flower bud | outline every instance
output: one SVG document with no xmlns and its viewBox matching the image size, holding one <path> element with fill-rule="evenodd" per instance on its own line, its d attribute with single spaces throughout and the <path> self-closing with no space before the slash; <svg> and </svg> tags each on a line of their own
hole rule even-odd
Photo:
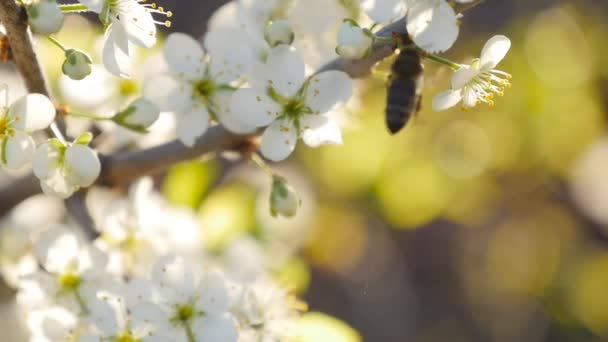
<svg viewBox="0 0 608 342">
<path fill-rule="evenodd" d="M 87 54 L 81 51 L 73 49 L 68 49 L 65 54 L 66 58 L 62 66 L 63 73 L 72 79 L 77 80 L 82 80 L 91 73 L 92 69 L 91 65 L 92 61 L 91 57 Z"/>
<path fill-rule="evenodd" d="M 54 0 L 39 0 L 33 2 L 32 4 L 28 9 L 30 27 L 37 33 L 48 35 L 59 31 L 63 23 L 63 14 L 56 1 Z"/>
<path fill-rule="evenodd" d="M 300 199 L 295 191 L 287 182 L 283 177 L 275 175 L 273 176 L 272 187 L 270 197 L 270 212 L 273 217 L 280 215 L 284 217 L 292 217 L 296 214 L 297 210 L 300 205 Z"/>
<path fill-rule="evenodd" d="M 269 21 L 265 28 L 264 37 L 267 42 L 271 47 L 275 47 L 282 44 L 290 45 L 294 40 L 295 35 L 293 30 L 289 21 L 285 20 L 278 20 L 274 21 Z"/>
<path fill-rule="evenodd" d="M 145 133 L 150 126 L 157 120 L 160 114 L 159 108 L 152 102 L 144 98 L 140 98 L 131 103 L 128 108 L 117 114 L 112 118 L 113 121 L 122 126 L 137 132 Z"/>
<path fill-rule="evenodd" d="M 344 58 L 355 59 L 360 59 L 367 55 L 373 43 L 373 35 L 367 30 L 360 28 L 357 23 L 352 20 L 346 19 L 343 23 L 338 32 L 336 53 Z"/>
</svg>

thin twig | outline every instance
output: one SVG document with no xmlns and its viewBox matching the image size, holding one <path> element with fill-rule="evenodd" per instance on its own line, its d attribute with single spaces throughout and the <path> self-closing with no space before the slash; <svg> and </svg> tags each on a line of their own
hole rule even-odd
<svg viewBox="0 0 608 342">
<path fill-rule="evenodd" d="M 170 142 L 156 147 L 130 152 L 121 152 L 101 157 L 102 167 L 102 172 L 96 183 L 101 185 L 112 186 L 124 186 L 142 176 L 162 172 L 176 163 L 195 158 L 204 154 L 217 151 L 237 149 L 254 139 L 260 132 L 249 135 L 236 135 L 219 126 L 211 127 L 203 136 L 198 139 L 192 148 L 186 147 L 178 141 Z M 363 59 L 353 60 L 338 58 L 320 68 L 318 72 L 333 70 L 344 71 L 354 78 L 367 76 L 374 65 L 378 62 L 391 55 L 396 47 L 394 44 L 383 42 L 374 45 L 369 56 Z M 15 205 L 26 198 L 40 192 L 40 188 L 34 176 L 30 175 L 21 179 L 16 180 L 10 185 L 0 191 L 0 215 L 4 215 Z M 377 34 L 382 37 L 390 37 L 393 32 L 400 34 L 406 34 L 405 19 L 401 19 L 380 30 Z M 30 77 L 30 73 L 22 73 L 24 78 Z M 12 2 L 12 0 L 0 0 L 0 3 Z M 29 63 L 36 64 L 35 60 L 29 60 Z"/>
</svg>

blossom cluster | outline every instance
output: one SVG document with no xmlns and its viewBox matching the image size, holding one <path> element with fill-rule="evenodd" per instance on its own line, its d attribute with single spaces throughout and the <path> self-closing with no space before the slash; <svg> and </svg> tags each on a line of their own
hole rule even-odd
<svg viewBox="0 0 608 342">
<path fill-rule="evenodd" d="M 89 242 L 71 225 L 63 221 L 57 213 L 41 212 L 41 217 L 33 218 L 28 214 L 33 210 L 52 210 L 58 206 L 49 198 L 33 198 L 23 203 L 1 224 L 2 228 L 1 270 L 5 279 L 17 289 L 18 308 L 34 341 L 283 341 L 290 336 L 302 305 L 272 279 L 265 267 L 249 267 L 252 258 L 261 264 L 257 251 L 261 248 L 258 244 L 243 244 L 237 239 L 220 251 L 205 248 L 205 236 L 194 214 L 186 209 L 171 207 L 152 188 L 152 179 L 142 179 L 133 185 L 128 197 L 105 200 L 100 193 L 92 207 L 99 229 L 97 238 Z M 235 263 L 233 255 L 239 255 L 239 260 Z"/>
</svg>

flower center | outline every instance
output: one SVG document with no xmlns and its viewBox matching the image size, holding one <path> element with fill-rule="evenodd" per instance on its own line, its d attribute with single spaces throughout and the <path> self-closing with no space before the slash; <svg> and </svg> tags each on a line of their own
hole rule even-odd
<svg viewBox="0 0 608 342">
<path fill-rule="evenodd" d="M 290 99 L 283 107 L 283 111 L 287 117 L 295 119 L 298 118 L 303 111 L 305 107 L 305 104 L 301 101 L 293 99 Z"/>
<path fill-rule="evenodd" d="M 126 331 L 115 337 L 117 338 L 113 341 L 118 342 L 141 342 L 141 339 L 134 338 L 131 332 L 130 331 Z"/>
<path fill-rule="evenodd" d="M 189 304 L 180 304 L 175 306 L 174 314 L 171 318 L 170 321 L 174 323 L 174 324 L 189 325 L 194 318 L 199 315 L 192 304 L 188 303 Z"/>
<path fill-rule="evenodd" d="M 209 102 L 210 98 L 216 91 L 216 86 L 214 82 L 211 80 L 206 78 L 201 80 L 194 84 L 194 89 L 196 94 L 203 99 L 203 103 L 207 104 Z"/>
<path fill-rule="evenodd" d="M 132 80 L 128 79 L 121 79 L 120 84 L 120 94 L 124 96 L 132 95 L 138 92 L 138 87 L 137 83 Z"/>
<path fill-rule="evenodd" d="M 60 276 L 59 281 L 60 286 L 65 289 L 70 290 L 74 290 L 78 289 L 78 288 L 82 282 L 82 280 L 78 274 L 72 272 L 68 272 Z"/>
</svg>

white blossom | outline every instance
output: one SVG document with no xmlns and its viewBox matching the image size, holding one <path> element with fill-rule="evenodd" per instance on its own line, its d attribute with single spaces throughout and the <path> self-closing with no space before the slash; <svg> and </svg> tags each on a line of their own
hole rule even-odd
<svg viewBox="0 0 608 342">
<path fill-rule="evenodd" d="M 101 170 L 101 166 L 99 158 L 96 152 L 86 145 L 77 142 L 71 143 L 65 143 L 55 139 L 51 139 L 37 148 L 33 158 L 33 170 L 35 175 L 40 179 L 41 187 L 46 194 L 63 198 L 69 197 L 81 187 L 88 187 L 96 180 L 99 175 Z"/>
<path fill-rule="evenodd" d="M 91 73 L 92 69 L 91 65 L 92 61 L 91 57 L 87 54 L 81 51 L 73 49 L 70 49 L 65 52 L 66 59 L 62 65 L 62 70 L 63 74 L 74 80 L 82 80 Z"/>
<path fill-rule="evenodd" d="M 159 118 L 160 112 L 159 108 L 152 102 L 144 98 L 139 98 L 133 102 L 124 110 L 120 112 L 113 117 L 113 121 L 124 127 L 125 127 L 134 131 L 144 133 Z"/>
<path fill-rule="evenodd" d="M 276 20 L 268 22 L 265 28 L 264 35 L 267 43 L 272 47 L 279 45 L 284 44 L 290 45 L 294 40 L 294 32 L 289 21 L 285 20 Z"/>
<path fill-rule="evenodd" d="M 471 65 L 462 65 L 454 74 L 451 81 L 452 85 L 451 89 L 438 94 L 433 100 L 433 108 L 438 111 L 447 109 L 454 106 L 461 101 L 464 110 L 474 107 L 478 104 L 483 103 L 490 105 L 494 104 L 493 100 L 494 94 L 502 96 L 505 88 L 511 87 L 509 80 L 512 76 L 495 68 L 505 56 L 511 45 L 510 41 L 506 36 L 498 35 L 489 39 L 482 50 L 480 58 L 473 61 Z"/>
<path fill-rule="evenodd" d="M 240 123 L 233 118 L 228 105 L 229 100 L 234 88 L 231 84 L 240 78 L 243 70 L 247 69 L 245 65 L 252 62 L 239 54 L 232 52 L 221 53 L 217 52 L 209 58 L 199 43 L 189 36 L 181 33 L 173 33 L 168 37 L 164 49 L 164 55 L 169 67 L 170 74 L 151 80 L 145 90 L 146 98 L 156 102 L 163 110 L 171 111 L 176 113 L 177 125 L 176 129 L 178 138 L 187 146 L 193 146 L 197 138 L 206 132 L 211 119 L 217 120 L 228 129 L 237 133 L 253 132 L 254 128 Z"/>
<path fill-rule="evenodd" d="M 155 21 L 151 13 L 157 13 L 171 17 L 172 12 L 166 12 L 160 8 L 156 8 L 152 4 L 142 5 L 138 0 L 79 0 L 92 11 L 98 13 L 102 22 L 106 28 L 105 36 L 106 40 L 103 51 L 103 59 L 104 65 L 109 72 L 119 77 L 129 77 L 129 70 L 131 65 L 132 45 L 136 45 L 145 48 L 151 48 L 156 42 L 156 25 L 170 26 L 170 21 Z"/>
<path fill-rule="evenodd" d="M 52 123 L 55 117 L 55 107 L 47 97 L 41 94 L 29 94 L 19 99 L 8 108 L 8 91 L 5 87 L 6 96 L 5 105 L 0 108 L 0 165 L 6 168 L 13 169 L 19 168 L 31 161 L 35 148 L 35 142 L 29 133 L 44 129 Z"/>
<path fill-rule="evenodd" d="M 232 97 L 230 110 L 244 125 L 260 127 L 268 125 L 262 137 L 261 151 L 264 156 L 277 162 L 288 157 L 295 148 L 297 139 L 301 137 L 308 146 L 315 147 L 325 144 L 340 144 L 342 140 L 340 130 L 337 125 L 328 115 L 331 111 L 338 110 L 350 99 L 352 92 L 352 81 L 345 73 L 337 71 L 328 71 L 306 78 L 304 61 L 293 47 L 282 45 L 273 49 L 268 57 L 267 62 L 259 67 L 251 81 L 251 87 L 238 89 Z"/>
</svg>

